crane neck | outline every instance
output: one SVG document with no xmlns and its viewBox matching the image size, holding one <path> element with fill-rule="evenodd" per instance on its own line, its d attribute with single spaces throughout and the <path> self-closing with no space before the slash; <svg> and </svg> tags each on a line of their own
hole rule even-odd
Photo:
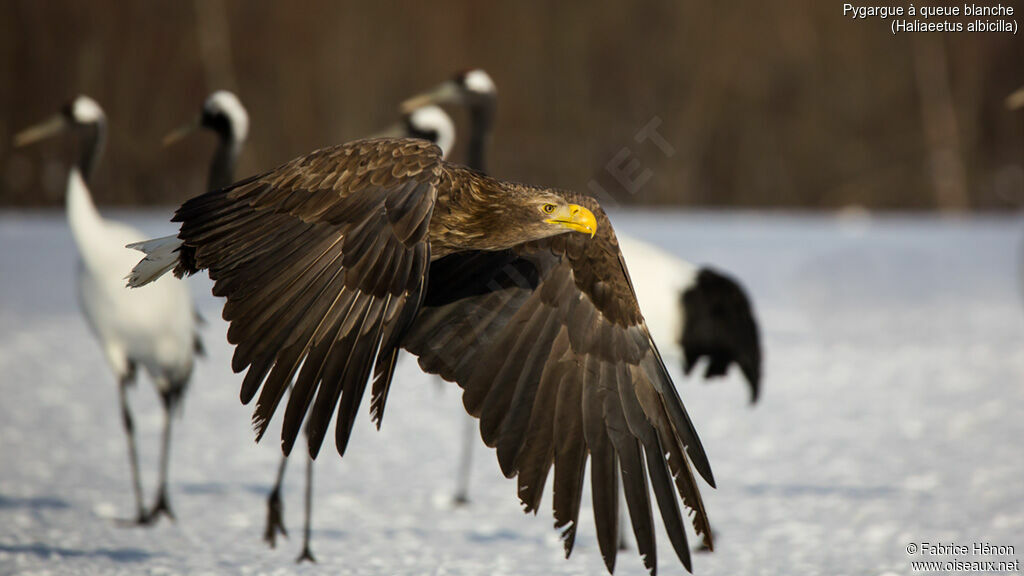
<svg viewBox="0 0 1024 576">
<path fill-rule="evenodd" d="M 78 155 L 76 166 L 81 176 L 86 182 L 90 181 L 102 155 L 105 145 L 107 127 L 105 122 L 102 118 L 97 121 L 75 127 L 78 134 Z"/>
<path fill-rule="evenodd" d="M 96 247 L 101 247 L 104 226 L 103 221 L 94 203 L 82 174 L 78 166 L 73 166 L 69 173 L 66 191 L 66 214 L 72 235 L 80 255 L 88 267 L 93 263 L 89 259 L 96 254 Z"/>
<path fill-rule="evenodd" d="M 495 110 L 494 103 L 474 104 L 470 109 L 471 131 L 468 149 L 468 166 L 481 172 L 487 173 L 486 158 L 490 142 Z"/>
<path fill-rule="evenodd" d="M 233 183 L 236 164 L 243 143 L 237 141 L 232 137 L 221 136 L 209 170 L 208 177 L 207 190 L 214 190 L 226 187 Z"/>
</svg>

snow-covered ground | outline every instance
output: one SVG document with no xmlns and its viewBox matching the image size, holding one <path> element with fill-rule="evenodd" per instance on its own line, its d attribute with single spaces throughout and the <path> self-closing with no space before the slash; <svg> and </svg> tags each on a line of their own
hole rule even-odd
<svg viewBox="0 0 1024 576">
<path fill-rule="evenodd" d="M 710 457 L 720 488 L 703 490 L 717 538 L 717 552 L 694 557 L 697 575 L 911 573 L 910 560 L 955 558 L 908 556 L 907 544 L 920 542 L 1013 544 L 1017 555 L 993 559 L 1024 559 L 1024 317 L 1020 281 L 1021 221 L 1012 217 L 839 219 L 804 214 L 634 213 L 613 214 L 617 227 L 698 262 L 711 262 L 744 280 L 759 312 L 766 353 L 763 402 L 751 409 L 746 389 L 737 375 L 710 386 L 678 376 L 678 384 Z M 380 434 L 362 417 L 344 462 L 326 448 L 317 467 L 314 548 L 319 565 L 294 565 L 301 540 L 302 462 L 293 462 L 285 503 L 291 538 L 272 551 L 261 542 L 266 496 L 278 459 L 273 430 L 264 446 L 253 444 L 248 408 L 238 402 L 240 377 L 230 372 L 224 324 L 206 278 L 190 281 L 208 323 L 203 330 L 209 355 L 198 367 L 175 437 L 171 498 L 179 520 L 146 529 L 124 528 L 115 521 L 132 513 L 124 435 L 117 415 L 116 385 L 77 309 L 72 283 L 75 252 L 61 213 L 0 213 L 0 574 L 602 574 L 587 495 L 575 552 L 566 562 L 546 504 L 537 518 L 520 513 L 513 482 L 500 476 L 495 458 L 482 444 L 475 456 L 472 505 L 454 510 L 449 506 L 462 422 L 457 388 L 440 389 L 409 360 L 402 363 Z M 147 498 L 152 498 L 161 416 L 158 400 L 145 379 L 134 393 Z M 112 214 L 155 234 L 171 231 L 162 211 Z M 662 574 L 683 573 L 663 536 L 658 556 Z M 645 573 L 633 551 L 619 555 L 617 574 Z"/>
</svg>

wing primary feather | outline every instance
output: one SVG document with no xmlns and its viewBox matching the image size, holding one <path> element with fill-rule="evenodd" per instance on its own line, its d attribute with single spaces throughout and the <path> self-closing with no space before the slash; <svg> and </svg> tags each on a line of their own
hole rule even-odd
<svg viewBox="0 0 1024 576">
<path fill-rule="evenodd" d="M 336 242 L 330 244 L 325 251 L 315 251 L 315 257 L 307 264 L 302 262 L 302 272 L 295 274 L 281 274 L 292 278 L 281 290 L 267 290 L 275 298 L 264 307 L 247 307 L 249 314 L 245 320 L 234 319 L 228 331 L 228 341 L 237 344 L 232 363 L 233 370 L 240 371 L 255 358 L 282 348 L 282 344 L 302 318 L 302 312 L 309 308 L 320 294 L 317 280 L 328 271 L 337 260 L 337 252 L 328 257 L 333 248 L 337 246 Z"/>
<path fill-rule="evenodd" d="M 252 420 L 256 433 L 256 442 L 260 441 L 265 433 L 272 415 L 288 387 L 290 380 L 297 370 L 302 350 L 302 346 L 294 345 L 283 350 L 277 355 L 275 365 L 264 383 Z M 290 446 L 283 447 L 286 455 L 290 452 Z"/>
<path fill-rule="evenodd" d="M 692 573 L 691 560 L 683 521 L 673 487 L 672 481 L 667 469 L 661 447 L 657 437 L 652 428 L 651 433 L 650 444 L 644 446 L 648 472 L 653 490 L 660 510 L 665 527 L 677 556 L 687 570 Z"/>
<path fill-rule="evenodd" d="M 355 344 L 353 335 L 345 330 L 344 326 L 354 316 L 358 319 L 354 321 L 361 325 L 368 310 L 367 302 L 371 297 L 364 294 L 359 294 L 347 312 L 347 316 L 342 322 L 324 368 L 308 427 L 310 455 L 314 457 L 318 454 L 335 409 L 343 392 L 344 375 L 352 356 L 352 352 Z"/>
<path fill-rule="evenodd" d="M 322 341 L 310 349 L 294 382 L 286 409 L 281 434 L 282 447 L 286 455 L 290 453 L 298 436 L 301 426 L 309 411 L 310 406 L 317 391 L 318 380 L 322 373 L 328 355 L 336 340 L 333 334 L 331 339 Z"/>
<path fill-rule="evenodd" d="M 262 278 L 263 282 L 253 281 L 261 279 L 259 275 L 266 270 L 279 269 L 295 262 L 297 253 L 309 247 L 311 225 L 286 227 L 280 233 L 266 234 L 260 238 L 259 242 L 240 254 L 229 256 L 225 254 L 211 271 L 211 277 L 217 280 L 215 287 L 215 295 L 222 296 L 230 295 L 232 302 L 240 303 L 245 301 L 254 294 L 264 294 L 267 288 L 277 282 L 282 282 L 286 279 L 278 276 L 271 279 Z M 249 269 L 258 260 L 258 268 Z"/>
<path fill-rule="evenodd" d="M 629 421 L 630 417 L 624 406 L 623 397 L 632 394 L 628 368 L 621 366 L 616 368 L 619 376 L 615 379 L 618 387 L 617 393 L 609 393 L 606 397 L 606 412 L 609 435 L 619 457 L 621 478 L 635 538 L 645 566 L 653 574 L 657 565 L 652 513 L 640 443 L 632 431 L 633 427 Z"/>
<path fill-rule="evenodd" d="M 257 431 L 257 440 L 261 439 L 288 385 L 298 368 L 299 361 L 306 352 L 306 340 L 289 345 L 289 341 L 296 342 L 297 334 L 312 329 L 309 320 L 318 321 L 307 312 L 317 309 L 318 302 L 323 302 L 325 293 L 332 288 L 333 280 L 337 279 L 340 271 L 337 267 L 326 282 L 319 286 L 316 281 L 329 270 L 338 256 L 336 253 L 334 258 L 327 258 L 317 270 L 314 278 L 310 279 L 310 283 L 303 286 L 298 295 L 290 299 L 289 303 L 295 304 L 297 309 L 290 309 L 289 305 L 282 306 L 275 315 L 285 321 L 285 326 L 264 337 L 263 346 L 270 346 L 269 350 L 281 350 L 276 355 L 274 367 L 264 382 L 253 418 L 253 423 Z M 285 435 L 282 439 L 286 454 L 290 451 L 294 438 L 289 439 Z M 240 345 L 235 353 L 236 357 L 245 357 Z M 251 352 L 257 358 L 263 356 L 255 347 Z M 304 318 L 309 325 L 303 330 L 302 325 Z M 290 320 L 286 320 L 288 312 L 292 315 Z"/>
<path fill-rule="evenodd" d="M 529 303 L 521 308 L 513 322 L 519 324 L 518 317 L 523 317 L 521 328 L 504 332 L 508 336 L 493 343 L 488 356 L 503 358 L 497 372 L 484 376 L 494 382 L 509 383 L 501 386 L 492 386 L 483 402 L 480 415 L 480 425 L 482 438 L 488 446 L 494 447 L 509 413 L 512 401 L 516 393 L 517 385 L 526 373 L 536 371 L 536 361 L 542 350 L 549 346 L 555 334 L 545 334 L 542 330 L 547 324 L 552 314 L 545 314 L 536 303 L 533 307 Z M 506 476 L 511 477 L 507 470 Z"/>
<path fill-rule="evenodd" d="M 555 471 L 553 501 L 555 528 L 562 529 L 561 537 L 563 541 L 566 557 L 570 555 L 573 547 L 577 528 L 585 464 L 587 455 L 582 426 L 581 375 L 578 370 L 567 372 L 558 391 L 556 403 L 554 464 Z"/>
<path fill-rule="evenodd" d="M 351 302 L 352 291 L 336 285 L 334 290 L 337 294 L 333 299 L 321 297 L 320 301 L 331 303 L 324 309 L 322 304 L 309 315 L 318 320 L 316 325 L 305 331 L 302 337 L 302 344 L 305 355 L 302 367 L 294 381 L 284 417 L 284 423 L 282 427 L 282 446 L 286 454 L 290 453 L 313 398 L 327 355 L 331 349 L 339 327 L 337 322 L 344 305 Z M 330 283 L 340 283 L 342 275 L 340 269 Z M 331 340 L 323 341 L 328 333 Z M 325 294 L 332 291 L 325 289 Z"/>
<path fill-rule="evenodd" d="M 716 487 L 714 479 L 707 456 L 691 421 L 675 388 L 653 341 L 648 334 L 647 338 L 654 355 L 643 362 L 643 369 L 650 381 L 654 383 L 658 388 L 659 395 L 669 417 L 676 434 L 680 439 L 698 472 L 711 487 Z"/>
<path fill-rule="evenodd" d="M 384 300 L 375 298 L 372 306 L 369 307 L 363 324 L 371 326 L 370 332 L 358 338 L 346 369 L 343 394 L 338 411 L 335 430 L 336 434 L 336 448 L 340 456 L 344 456 L 353 426 L 380 343 L 382 327 L 380 318 L 390 301 L 391 295 Z"/>
<path fill-rule="evenodd" d="M 591 455 L 590 476 L 594 517 L 599 547 L 608 572 L 613 574 L 618 549 L 619 515 L 618 459 L 609 439 L 605 425 L 605 408 L 606 382 L 609 375 L 614 377 L 614 371 L 605 369 L 604 363 L 592 370 L 588 367 L 583 385 L 583 422 L 585 439 Z M 600 362 L 588 357 L 588 365 Z"/>
<path fill-rule="evenodd" d="M 525 512 L 534 512 L 538 510 L 547 476 L 553 463 L 554 446 L 553 439 L 558 393 L 561 383 L 567 372 L 562 358 L 569 352 L 567 335 L 563 329 L 556 338 L 552 348 L 552 357 L 557 361 L 546 363 L 538 388 L 537 397 L 530 416 L 530 422 L 522 447 L 517 455 L 515 467 L 518 471 L 518 494 Z"/>
<path fill-rule="evenodd" d="M 394 373 L 395 351 L 421 303 L 431 257 L 426 234 L 443 168 L 439 149 L 416 141 L 380 138 L 321 149 L 225 189 L 191 199 L 175 212 L 174 221 L 181 222 L 178 238 L 182 241 L 176 275 L 207 269 L 214 284 L 214 294 L 227 297 L 222 316 L 229 322 L 228 340 L 236 346 L 231 367 L 238 372 L 246 371 L 239 398 L 247 403 L 255 399 L 254 422 L 261 437 L 289 387 L 291 392 L 282 427 L 282 448 L 289 453 L 304 420 L 309 423 L 311 456 L 317 453 L 335 408 L 339 410 L 337 440 L 343 452 L 357 407 L 379 355 L 383 380 L 389 382 Z"/>
<path fill-rule="evenodd" d="M 659 402 L 659 396 L 641 370 L 635 370 L 631 386 L 620 386 L 620 398 L 628 425 L 643 447 L 650 480 L 667 533 L 680 561 L 691 571 L 690 557 L 684 525 L 669 472 L 665 460 L 666 449 L 661 445 L 656 428 L 666 429 L 671 427 Z"/>
<path fill-rule="evenodd" d="M 703 543 L 706 548 L 713 550 L 712 534 L 702 499 L 696 485 L 696 481 L 689 463 L 684 456 L 683 448 L 669 430 L 658 430 L 662 446 L 668 453 L 668 463 L 678 491 L 683 499 L 684 504 L 693 511 L 692 522 L 696 533 L 702 537 Z"/>
<path fill-rule="evenodd" d="M 652 575 L 656 573 L 657 557 L 652 512 L 643 460 L 639 442 L 626 431 L 616 430 L 611 437 L 619 458 L 621 480 L 636 543 L 644 565 Z"/>
<path fill-rule="evenodd" d="M 250 366 L 244 378 L 240 393 L 240 399 L 243 404 L 249 404 L 262 384 L 273 363 L 273 359 L 268 357 L 254 361 Z"/>
<path fill-rule="evenodd" d="M 515 391 L 501 430 L 496 447 L 499 464 L 506 477 L 511 477 L 518 472 L 517 466 L 518 456 L 523 444 L 531 418 L 544 368 L 550 356 L 554 339 L 548 336 L 555 333 L 553 329 L 557 321 L 554 315 L 548 315 L 540 332 L 540 336 L 524 363 L 523 368 L 515 385 Z"/>
<path fill-rule="evenodd" d="M 394 306 L 401 309 L 387 327 L 383 336 L 381 351 L 375 370 L 375 374 L 371 396 L 371 417 L 379 431 L 381 425 L 388 394 L 393 377 L 398 355 L 400 341 L 408 331 L 414 319 L 423 295 L 424 282 L 422 279 L 414 293 L 409 298 L 400 300 Z M 391 318 L 394 313 L 386 310 L 385 318 Z M 407 304 L 409 300 L 416 302 L 415 306 Z"/>
</svg>

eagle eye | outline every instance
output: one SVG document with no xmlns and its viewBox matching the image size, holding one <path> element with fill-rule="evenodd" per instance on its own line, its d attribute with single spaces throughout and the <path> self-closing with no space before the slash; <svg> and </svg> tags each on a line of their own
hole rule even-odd
<svg viewBox="0 0 1024 576">
<path fill-rule="evenodd" d="M 542 208 L 545 213 L 549 214 L 553 213 L 556 207 L 554 204 L 548 203 L 544 204 Z"/>
</svg>

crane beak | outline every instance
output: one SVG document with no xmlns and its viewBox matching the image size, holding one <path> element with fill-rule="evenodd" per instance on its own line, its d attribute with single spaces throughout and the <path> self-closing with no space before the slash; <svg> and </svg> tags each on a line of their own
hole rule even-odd
<svg viewBox="0 0 1024 576">
<path fill-rule="evenodd" d="M 162 146 L 167 147 L 183 139 L 190 134 L 200 128 L 200 119 L 198 118 L 189 123 L 179 127 L 166 135 L 162 140 Z"/>
<path fill-rule="evenodd" d="M 370 136 L 369 138 L 400 138 L 406 136 L 406 132 L 400 123 L 395 123 L 385 129 Z"/>
<path fill-rule="evenodd" d="M 25 129 L 16 134 L 13 142 L 15 147 L 23 147 L 47 138 L 67 128 L 68 124 L 64 116 L 58 114 L 40 123 Z"/>
<path fill-rule="evenodd" d="M 414 96 L 401 103 L 400 107 L 402 114 L 408 114 L 418 109 L 431 104 L 461 103 L 463 99 L 462 92 L 454 81 L 446 81 L 430 91 Z"/>
<path fill-rule="evenodd" d="M 1004 102 L 1005 106 L 1008 110 L 1015 110 L 1024 107 L 1024 87 L 1022 87 L 1007 96 Z"/>
<path fill-rule="evenodd" d="M 552 215 L 552 218 L 545 220 L 547 223 L 563 227 L 573 231 L 584 233 L 592 237 L 595 235 L 597 227 L 596 219 L 593 213 L 587 208 L 574 204 L 570 204 Z"/>
</svg>

